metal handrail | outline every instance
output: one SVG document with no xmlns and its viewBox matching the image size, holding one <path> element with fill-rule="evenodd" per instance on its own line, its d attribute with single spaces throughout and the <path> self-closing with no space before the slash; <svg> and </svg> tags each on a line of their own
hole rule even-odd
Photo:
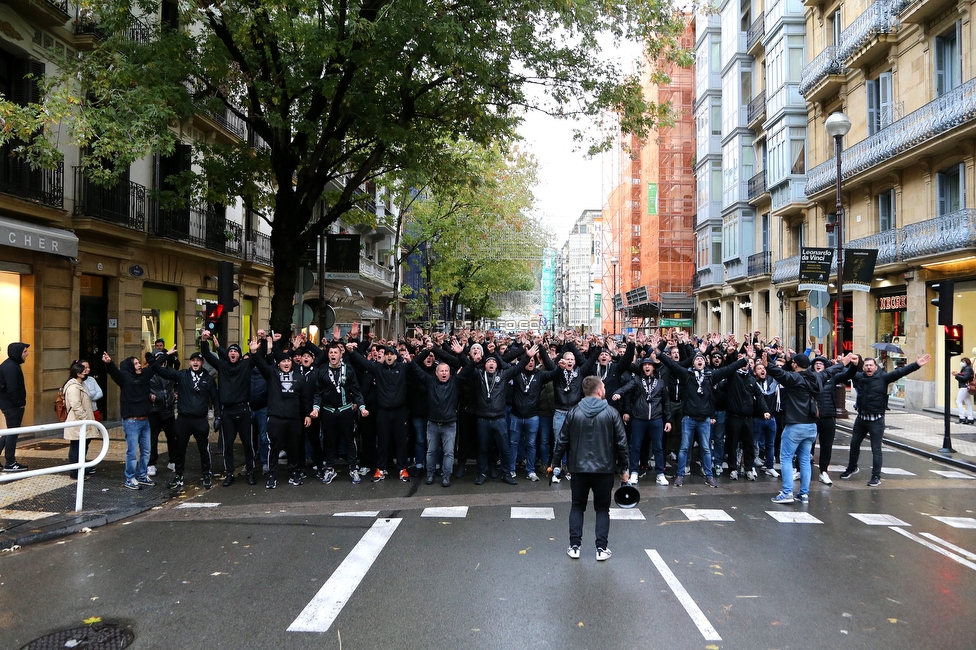
<svg viewBox="0 0 976 650">
<path fill-rule="evenodd" d="M 108 432 L 104 425 L 94 420 L 78 420 L 0 430 L 0 436 L 9 435 L 16 435 L 33 432 L 41 432 L 63 430 L 67 428 L 80 427 L 79 440 L 79 460 L 75 463 L 13 473 L 6 473 L 0 474 L 0 483 L 66 471 L 77 471 L 77 477 L 75 511 L 79 513 L 83 508 L 84 470 L 89 467 L 93 467 L 103 460 L 107 454 L 110 441 Z M 101 433 L 103 443 L 102 448 L 96 458 L 89 462 L 85 458 L 86 441 L 87 429 L 90 424 Z"/>
</svg>

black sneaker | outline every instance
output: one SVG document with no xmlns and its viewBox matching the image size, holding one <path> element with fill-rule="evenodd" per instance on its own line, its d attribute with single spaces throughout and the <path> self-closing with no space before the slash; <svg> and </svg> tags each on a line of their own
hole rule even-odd
<svg viewBox="0 0 976 650">
<path fill-rule="evenodd" d="M 266 485 L 266 489 L 275 489 L 277 485 L 276 477 L 270 474 L 267 479 Z"/>
<path fill-rule="evenodd" d="M 15 461 L 16 462 L 9 463 L 3 466 L 3 471 L 8 472 L 18 472 L 25 471 L 29 468 L 27 466 Z"/>
<path fill-rule="evenodd" d="M 252 486 L 256 485 L 256 479 L 253 471 L 246 473 L 246 480 L 248 484 L 248 485 Z"/>
<path fill-rule="evenodd" d="M 148 476 L 139 477 L 138 476 L 136 480 L 138 484 L 142 486 L 146 486 L 150 487 L 155 486 L 155 482 Z"/>
<path fill-rule="evenodd" d="M 425 483 L 427 485 L 431 485 L 435 482 L 435 478 L 433 474 L 428 474 L 426 478 Z"/>
<path fill-rule="evenodd" d="M 179 474 L 172 478 L 168 485 L 168 489 L 173 490 L 182 488 L 184 484 L 184 479 L 183 475 Z"/>
<path fill-rule="evenodd" d="M 868 487 L 875 487 L 880 486 L 881 481 L 880 477 L 874 476 L 873 475 L 867 484 Z"/>
<path fill-rule="evenodd" d="M 849 469 L 845 470 L 840 476 L 841 480 L 846 480 L 855 474 L 859 473 L 859 468 L 855 467 L 853 470 Z"/>
<path fill-rule="evenodd" d="M 474 484 L 479 486 L 483 484 L 487 478 L 485 474 L 479 474 L 474 481 Z"/>
<path fill-rule="evenodd" d="M 207 474 L 203 476 L 203 484 L 204 488 L 208 490 L 213 487 L 213 479 L 212 474 Z"/>
<path fill-rule="evenodd" d="M 502 477 L 503 482 L 509 485 L 517 485 L 517 481 L 513 473 L 505 472 Z"/>
<path fill-rule="evenodd" d="M 299 474 L 289 478 L 288 484 L 295 486 L 299 486 L 303 485 L 303 481 L 301 475 Z"/>
<path fill-rule="evenodd" d="M 232 474 L 228 474 L 224 479 L 222 483 L 222 487 L 228 487 L 232 486 L 235 482 L 235 478 Z"/>
<path fill-rule="evenodd" d="M 451 486 L 451 479 L 449 475 L 445 475 L 442 480 L 441 485 L 446 488 Z"/>
</svg>

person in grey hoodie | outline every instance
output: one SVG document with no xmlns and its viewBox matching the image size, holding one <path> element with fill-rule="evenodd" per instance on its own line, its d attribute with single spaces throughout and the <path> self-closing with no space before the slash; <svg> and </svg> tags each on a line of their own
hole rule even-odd
<svg viewBox="0 0 976 650">
<path fill-rule="evenodd" d="M 7 345 L 8 357 L 0 366 L 0 408 L 6 421 L 8 429 L 18 428 L 22 424 L 26 403 L 26 388 L 22 366 L 28 356 L 29 344 L 21 342 L 14 342 Z M 17 462 L 15 457 L 18 435 L 5 435 L 0 441 L 4 450 L 5 460 L 3 471 L 10 472 L 25 471 L 27 467 Z"/>
<path fill-rule="evenodd" d="M 629 480 L 628 462 L 629 454 L 626 434 L 620 414 L 605 401 L 605 387 L 603 381 L 592 375 L 582 380 L 583 399 L 569 410 L 557 437 L 548 471 L 551 475 L 554 466 L 567 452 L 567 468 L 571 475 L 572 502 L 569 520 L 570 545 L 566 553 L 575 560 L 580 557 L 584 513 L 589 494 L 592 489 L 596 519 L 596 560 L 601 561 L 609 559 L 608 538 L 610 522 L 609 510 L 615 474 L 619 474 L 623 483 Z"/>
</svg>

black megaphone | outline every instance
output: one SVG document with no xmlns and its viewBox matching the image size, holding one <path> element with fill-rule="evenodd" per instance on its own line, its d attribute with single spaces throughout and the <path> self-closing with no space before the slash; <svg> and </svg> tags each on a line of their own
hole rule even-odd
<svg viewBox="0 0 976 650">
<path fill-rule="evenodd" d="M 630 509 L 636 507 L 640 500 L 640 492 L 635 486 L 627 484 L 623 484 L 614 492 L 614 500 L 617 506 L 624 509 Z"/>
</svg>

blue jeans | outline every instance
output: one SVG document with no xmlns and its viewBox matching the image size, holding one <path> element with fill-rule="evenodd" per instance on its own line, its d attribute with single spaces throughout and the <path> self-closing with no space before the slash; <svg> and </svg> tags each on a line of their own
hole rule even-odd
<svg viewBox="0 0 976 650">
<path fill-rule="evenodd" d="M 754 418 L 754 439 L 761 445 L 764 450 L 766 459 L 764 465 L 764 469 L 773 469 L 775 457 L 776 419 L 772 418 L 768 420 L 762 418 Z"/>
<path fill-rule="evenodd" d="M 426 458 L 427 476 L 432 477 L 435 472 L 435 468 L 443 452 L 443 460 L 442 469 L 445 480 L 450 477 L 453 470 L 456 432 L 456 422 L 442 424 L 427 422 L 426 439 L 427 454 Z"/>
<path fill-rule="evenodd" d="M 644 420 L 632 417 L 631 422 L 630 455 L 630 472 L 632 476 L 636 477 L 640 469 L 640 460 L 641 448 L 645 435 L 650 435 L 651 449 L 654 459 L 656 474 L 660 475 L 664 473 L 665 469 L 663 446 L 663 419 Z"/>
<path fill-rule="evenodd" d="M 268 415 L 267 406 L 259 409 L 251 409 L 252 440 L 256 440 L 260 461 L 263 466 L 268 465 L 268 459 L 270 448 L 270 443 L 267 431 Z"/>
<path fill-rule="evenodd" d="M 150 427 L 148 419 L 139 420 L 133 419 L 124 419 L 122 423 L 126 439 L 126 461 L 124 473 L 126 480 L 146 477 L 150 450 Z"/>
<path fill-rule="evenodd" d="M 689 451 L 693 436 L 696 436 L 701 450 L 703 469 L 707 478 L 712 478 L 712 465 L 710 447 L 710 419 L 697 421 L 688 416 L 682 418 L 681 435 L 681 444 L 678 457 L 678 463 L 677 476 L 681 477 L 685 476 L 685 470 L 687 463 Z"/>
<path fill-rule="evenodd" d="M 427 419 L 422 417 L 411 417 L 411 424 L 414 434 L 414 444 L 415 448 L 414 455 L 414 462 L 417 467 L 422 466 L 426 459 L 426 446 L 428 430 Z M 453 456 L 453 446 L 452 448 L 452 458 Z M 439 462 L 439 458 L 434 462 Z"/>
<path fill-rule="evenodd" d="M 477 461 L 479 474 L 487 475 L 489 470 L 488 463 L 488 452 L 490 439 L 494 439 L 497 447 L 502 467 L 506 472 L 514 454 L 510 454 L 510 450 L 508 442 L 507 419 L 504 415 L 497 418 L 478 418 L 477 423 L 478 446 Z"/>
<path fill-rule="evenodd" d="M 793 476 L 790 470 L 794 454 L 798 454 L 798 461 L 801 477 L 799 495 L 808 494 L 812 472 L 811 465 L 811 451 L 817 435 L 817 429 L 814 423 L 808 424 L 789 424 L 784 427 L 780 451 L 780 457 L 783 469 L 782 474 L 783 486 L 781 491 L 785 494 L 792 494 L 793 488 Z"/>
<path fill-rule="evenodd" d="M 718 469 L 720 470 L 724 461 L 725 451 L 725 428 L 726 412 L 722 411 L 716 411 L 713 416 L 715 423 L 711 425 L 711 439 L 713 444 L 713 448 L 711 456 Z M 729 463 L 729 469 L 737 469 L 734 457 Z"/>
<path fill-rule="evenodd" d="M 519 448 L 520 442 L 524 437 L 526 453 L 526 470 L 531 473 L 535 471 L 536 453 L 536 439 L 539 429 L 539 417 L 522 418 L 514 415 L 509 415 L 509 443 L 510 455 L 509 472 L 516 472 L 516 454 L 510 452 Z"/>
<path fill-rule="evenodd" d="M 553 432 L 553 416 L 539 415 L 539 436 L 537 448 L 537 454 L 541 459 L 544 465 L 549 463 L 552 450 Z"/>
<path fill-rule="evenodd" d="M 553 417 L 553 426 L 552 430 L 553 434 L 553 447 L 555 444 L 555 438 L 557 438 L 568 414 L 568 411 L 556 410 L 555 409 Z M 565 453 L 562 458 L 558 459 L 553 458 L 553 467 L 558 467 L 565 464 L 566 458 Z"/>
</svg>

